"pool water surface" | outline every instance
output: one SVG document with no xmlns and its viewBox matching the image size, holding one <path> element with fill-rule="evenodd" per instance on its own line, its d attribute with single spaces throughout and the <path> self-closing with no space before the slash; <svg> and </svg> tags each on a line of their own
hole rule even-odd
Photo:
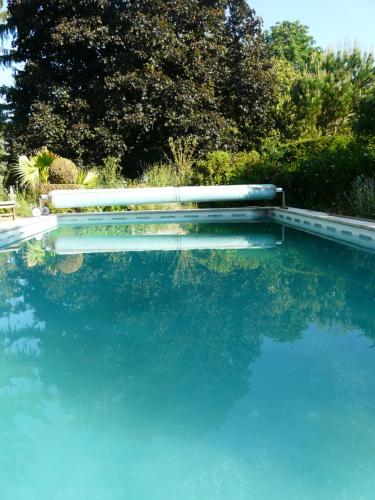
<svg viewBox="0 0 375 500">
<path fill-rule="evenodd" d="M 0 254 L 0 500 L 333 500 L 373 500 L 375 493 L 375 255 L 274 224 L 259 224 L 65 227 Z"/>
</svg>

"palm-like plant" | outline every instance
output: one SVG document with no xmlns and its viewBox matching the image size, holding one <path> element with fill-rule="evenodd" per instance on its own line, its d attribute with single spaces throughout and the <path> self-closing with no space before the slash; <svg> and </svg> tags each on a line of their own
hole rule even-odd
<svg viewBox="0 0 375 500">
<path fill-rule="evenodd" d="M 51 152 L 45 147 L 34 156 L 30 158 L 26 156 L 20 156 L 16 164 L 13 169 L 17 178 L 18 178 L 19 182 L 22 187 L 27 187 L 35 191 L 40 185 L 48 182 L 48 175 L 50 166 L 57 155 Z"/>
<path fill-rule="evenodd" d="M 89 170 L 79 169 L 76 183 L 87 188 L 92 188 L 96 186 L 97 186 L 99 179 L 99 174 L 95 169 Z"/>
<path fill-rule="evenodd" d="M 35 240 L 28 243 L 26 253 L 24 257 L 25 262 L 29 268 L 37 266 L 45 265 L 46 253 L 43 247 L 40 242 Z"/>
</svg>

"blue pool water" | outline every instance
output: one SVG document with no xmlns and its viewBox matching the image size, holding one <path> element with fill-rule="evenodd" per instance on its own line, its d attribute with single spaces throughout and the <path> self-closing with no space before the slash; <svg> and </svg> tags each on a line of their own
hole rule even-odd
<svg viewBox="0 0 375 500">
<path fill-rule="evenodd" d="M 375 496 L 375 256 L 276 225 L 264 224 L 166 226 L 66 227 L 0 255 L 0 500 L 243 500 L 372 500 Z"/>
</svg>

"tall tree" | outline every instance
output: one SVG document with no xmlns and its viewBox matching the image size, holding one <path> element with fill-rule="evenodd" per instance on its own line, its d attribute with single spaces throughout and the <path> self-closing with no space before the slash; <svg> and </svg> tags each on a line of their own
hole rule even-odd
<svg viewBox="0 0 375 500">
<path fill-rule="evenodd" d="M 14 34 L 12 55 L 3 57 L 3 62 L 24 63 L 15 78 L 15 86 L 7 91 L 6 95 L 12 109 L 12 121 L 9 137 L 14 153 L 25 153 L 44 145 L 81 163 L 97 163 L 108 154 L 123 158 L 130 174 L 137 170 L 139 163 L 160 159 L 169 137 L 190 134 L 199 136 L 202 148 L 232 148 L 239 133 L 243 142 L 252 141 L 264 125 L 271 94 L 267 77 L 268 66 L 261 35 L 261 23 L 244 1 L 210 0 L 87 0 L 79 2 L 64 0 L 8 0 L 9 15 L 6 29 Z"/>
<path fill-rule="evenodd" d="M 305 72 L 294 88 L 294 97 L 299 110 L 298 117 L 305 125 L 306 133 L 316 132 L 325 135 L 348 131 L 355 118 L 361 102 L 370 94 L 375 84 L 375 63 L 373 55 L 361 52 L 357 47 L 350 50 L 344 49 L 337 52 L 328 51 L 319 55 L 314 61 L 309 71 Z"/>
<path fill-rule="evenodd" d="M 227 71 L 224 89 L 225 101 L 225 111 L 230 118 L 235 121 L 238 131 L 239 147 L 253 147 L 259 139 L 268 133 L 272 126 L 273 122 L 271 113 L 272 109 L 273 89 L 271 66 L 262 32 L 262 21 L 249 6 L 245 0 L 228 0 L 227 39 L 228 46 L 227 59 Z"/>
<path fill-rule="evenodd" d="M 357 133 L 365 135 L 375 135 L 375 83 L 369 95 L 366 95 L 360 102 L 358 107 L 358 111 L 356 119 L 354 123 L 354 129 Z"/>
<path fill-rule="evenodd" d="M 273 57 L 278 58 L 285 59 L 293 64 L 296 69 L 301 70 L 306 69 L 311 63 L 315 56 L 320 50 L 316 45 L 314 39 L 309 33 L 309 28 L 298 21 L 293 22 L 289 21 L 284 21 L 273 26 L 266 34 L 267 43 Z"/>
<path fill-rule="evenodd" d="M 297 117 L 299 109 L 293 98 L 293 91 L 295 86 L 301 77 L 301 73 L 294 67 L 292 63 L 282 58 L 272 58 L 272 74 L 274 85 L 274 97 L 272 111 L 274 119 L 274 129 L 271 135 L 272 137 L 287 141 L 293 139 L 299 138 L 303 130 L 303 123 Z"/>
</svg>

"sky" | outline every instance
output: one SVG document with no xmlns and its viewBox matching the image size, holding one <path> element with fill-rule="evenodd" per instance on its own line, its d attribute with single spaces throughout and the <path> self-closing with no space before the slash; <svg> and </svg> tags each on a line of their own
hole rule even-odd
<svg viewBox="0 0 375 500">
<path fill-rule="evenodd" d="M 303 24 L 309 26 L 311 34 L 322 48 L 335 48 L 347 42 L 357 42 L 361 47 L 375 52 L 375 0 L 249 0 L 249 3 L 263 19 L 266 30 L 277 22 L 285 20 L 293 21 L 298 20 Z"/>
<path fill-rule="evenodd" d="M 309 27 L 311 35 L 315 38 L 318 45 L 324 48 L 336 48 L 345 44 L 357 42 L 363 49 L 375 52 L 375 0 L 249 0 L 250 4 L 263 19 L 265 30 L 276 23 L 285 20 L 293 21 L 298 20 Z M 0 69 L 0 85 L 9 85 L 12 81 L 12 69 Z"/>
</svg>

